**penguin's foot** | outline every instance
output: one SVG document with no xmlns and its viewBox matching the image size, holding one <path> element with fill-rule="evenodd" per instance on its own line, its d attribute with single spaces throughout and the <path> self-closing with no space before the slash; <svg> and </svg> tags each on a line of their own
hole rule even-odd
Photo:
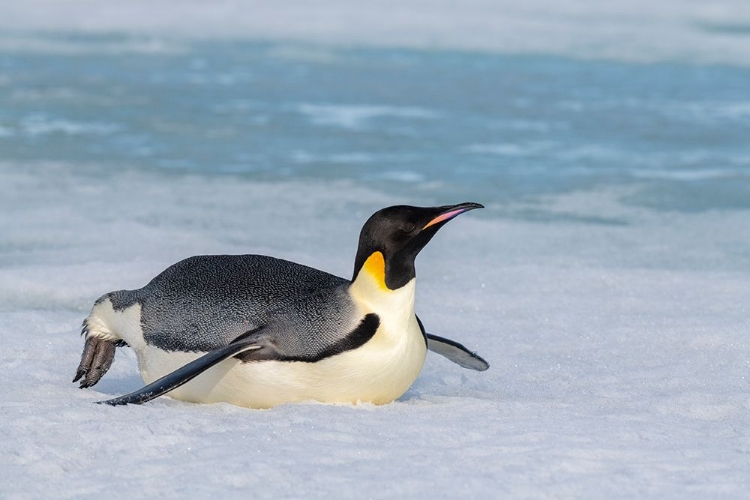
<svg viewBox="0 0 750 500">
<path fill-rule="evenodd" d="M 95 385 L 108 370 L 113 362 L 118 341 L 107 340 L 88 334 L 80 362 L 73 382 L 80 380 L 80 388 L 86 388 Z"/>
</svg>

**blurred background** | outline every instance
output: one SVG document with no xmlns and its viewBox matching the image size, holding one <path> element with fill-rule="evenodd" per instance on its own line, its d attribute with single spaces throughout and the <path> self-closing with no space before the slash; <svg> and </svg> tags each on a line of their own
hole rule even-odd
<svg viewBox="0 0 750 500">
<path fill-rule="evenodd" d="M 589 0 L 524 2 L 473 0 L 457 4 L 445 1 L 304 2 L 220 1 L 216 2 L 51 0 L 0 3 L 0 160 L 30 162 L 52 160 L 98 168 L 130 168 L 238 176 L 254 180 L 345 179 L 423 203 L 477 197 L 509 217 L 550 218 L 541 196 L 613 188 L 620 203 L 657 209 L 692 210 L 750 207 L 750 4 L 742 0 L 707 2 L 689 0 L 606 2 Z"/>
</svg>

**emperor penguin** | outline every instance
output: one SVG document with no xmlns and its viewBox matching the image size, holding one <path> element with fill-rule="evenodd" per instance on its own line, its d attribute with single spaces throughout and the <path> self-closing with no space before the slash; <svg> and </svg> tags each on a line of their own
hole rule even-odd
<svg viewBox="0 0 750 500">
<path fill-rule="evenodd" d="M 215 255 L 191 257 L 172 265 L 140 289 L 110 292 L 98 299 L 83 324 L 84 350 L 73 382 L 80 380 L 80 388 L 94 386 L 112 365 L 116 347 L 127 345 L 135 351 L 140 374 L 147 385 L 138 391 L 103 402 L 114 405 L 142 403 L 164 394 L 179 400 L 200 403 L 226 402 L 243 407 L 268 408 L 285 403 L 309 401 L 328 403 L 389 403 L 407 392 L 423 367 L 428 348 L 465 367 L 481 371 L 490 366 L 483 359 L 457 342 L 427 333 L 414 311 L 416 279 L 415 257 L 445 223 L 467 211 L 483 206 L 469 202 L 456 205 L 433 207 L 393 206 L 379 210 L 367 220 L 361 231 L 351 280 L 282 259 L 258 255 Z"/>
</svg>

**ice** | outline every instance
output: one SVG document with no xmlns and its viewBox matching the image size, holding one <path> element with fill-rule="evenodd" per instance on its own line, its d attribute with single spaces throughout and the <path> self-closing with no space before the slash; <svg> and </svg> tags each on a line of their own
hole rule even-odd
<svg viewBox="0 0 750 500">
<path fill-rule="evenodd" d="M 559 216 L 554 223 L 468 213 L 445 226 L 418 258 L 418 311 L 429 331 L 458 340 L 482 355 L 493 365 L 486 373 L 469 372 L 432 354 L 414 386 L 399 401 L 385 406 L 297 404 L 261 412 L 224 405 L 195 405 L 162 398 L 143 406 L 103 407 L 92 403 L 141 386 L 133 353 L 122 348 L 110 373 L 94 389 L 80 390 L 70 382 L 82 347 L 78 326 L 97 296 L 114 289 L 139 287 L 172 262 L 192 254 L 257 252 L 288 258 L 347 277 L 351 271 L 359 226 L 381 206 L 409 201 L 346 183 L 260 183 L 243 177 L 183 175 L 49 163 L 0 163 L 0 334 L 6 383 L 0 406 L 0 491 L 4 498 L 45 497 L 53 484 L 56 498 L 107 496 L 112 498 L 189 496 L 328 497 L 358 492 L 367 497 L 524 497 L 629 498 L 744 497 L 748 488 L 750 403 L 748 393 L 750 274 L 750 227 L 747 212 L 662 213 L 624 206 L 605 191 L 548 198 L 547 208 Z M 574 219 L 594 216 L 619 220 L 620 224 L 584 223 Z"/>
<path fill-rule="evenodd" d="M 21 130 L 23 135 L 35 136 L 47 134 L 86 135 L 107 135 L 117 131 L 121 128 L 116 124 L 97 122 L 78 122 L 67 120 L 55 120 L 43 115 L 32 115 L 26 117 L 21 124 Z"/>
<path fill-rule="evenodd" d="M 2 56 L 0 104 L 0 151 L 6 160 L 58 160 L 70 163 L 157 168 L 174 172 L 245 174 L 260 180 L 312 179 L 347 180 L 395 193 L 416 203 L 439 203 L 452 196 L 517 202 L 542 193 L 563 193 L 617 184 L 636 188 L 628 202 L 668 210 L 688 210 L 750 206 L 747 178 L 750 86 L 750 68 L 679 63 L 649 65 L 550 57 L 426 51 L 325 47 L 337 61 L 289 54 L 290 43 L 182 39 L 188 49 L 181 53 L 74 54 L 9 52 Z M 37 38 L 87 46 L 136 40 L 137 35 L 37 34 Z M 711 190 L 703 190 L 695 181 L 712 182 Z"/>
<path fill-rule="evenodd" d="M 30 34 L 27 30 L 36 31 L 33 22 L 26 25 L 9 22 L 10 18 L 3 15 L 0 19 L 2 30 L 0 34 L 0 53 L 11 53 L 20 52 L 32 54 L 36 53 L 53 54 L 64 56 L 93 55 L 109 55 L 146 54 L 150 55 L 173 54 L 182 53 L 185 49 L 185 44 L 181 42 L 172 40 L 165 40 L 160 37 L 149 37 L 134 39 L 101 41 L 95 45 L 86 41 L 73 39 L 63 40 L 41 36 L 37 33 Z M 71 30 L 71 26 L 65 21 L 67 14 L 61 13 L 57 20 L 60 24 L 48 26 L 52 33 L 62 31 L 67 32 Z M 3 14 L 7 14 L 14 9 L 10 2 L 2 1 Z M 55 5 L 50 5 L 51 8 L 60 7 L 74 7 L 60 2 Z M 35 10 L 28 15 L 36 16 L 45 11 Z M 92 26 L 95 32 L 98 26 Z M 80 14 L 84 19 L 86 14 Z"/>
<path fill-rule="evenodd" d="M 268 2 L 260 0 L 223 0 L 209 3 L 193 0 L 176 3 L 172 0 L 116 2 L 112 0 L 96 2 L 84 0 L 44 0 L 33 2 L 14 2 L 6 0 L 2 4 L 0 26 L 11 38 L 1 46 L 10 44 L 15 51 L 26 44 L 31 51 L 38 48 L 39 40 L 17 38 L 11 34 L 16 30 L 141 33 L 147 38 L 141 43 L 106 44 L 98 46 L 59 44 L 60 50 L 108 50 L 163 52 L 174 50 L 172 44 L 163 42 L 164 36 L 199 38 L 211 37 L 256 39 L 324 44 L 474 50 L 508 53 L 547 54 L 647 62 L 676 60 L 707 63 L 748 64 L 750 52 L 746 34 L 750 31 L 750 7 L 745 0 L 722 0 L 708 3 L 694 0 L 603 2 L 592 0 L 567 1 L 533 0 L 521 3 L 510 0 L 468 0 L 463 2 L 416 0 L 406 2 L 375 0 L 364 3 L 343 0 Z M 324 53 L 309 49 L 294 54 L 328 59 Z"/>
<path fill-rule="evenodd" d="M 314 124 L 332 126 L 353 129 L 361 128 L 369 121 L 376 118 L 385 117 L 404 119 L 430 119 L 435 117 L 437 113 L 425 109 L 410 107 L 395 107 L 368 105 L 347 106 L 333 105 L 303 104 L 298 107 L 300 112 L 308 117 Z"/>
</svg>

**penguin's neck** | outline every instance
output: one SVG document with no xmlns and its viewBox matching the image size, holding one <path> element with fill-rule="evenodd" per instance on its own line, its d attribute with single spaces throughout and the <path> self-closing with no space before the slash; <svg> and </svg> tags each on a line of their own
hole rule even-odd
<svg viewBox="0 0 750 500">
<path fill-rule="evenodd" d="M 383 319 L 407 322 L 414 316 L 414 306 L 416 278 L 412 278 L 406 284 L 395 290 L 390 290 L 386 284 L 385 274 L 386 268 L 382 252 L 376 251 L 366 259 L 350 286 L 350 293 L 357 302 L 367 309 L 378 314 Z"/>
</svg>

